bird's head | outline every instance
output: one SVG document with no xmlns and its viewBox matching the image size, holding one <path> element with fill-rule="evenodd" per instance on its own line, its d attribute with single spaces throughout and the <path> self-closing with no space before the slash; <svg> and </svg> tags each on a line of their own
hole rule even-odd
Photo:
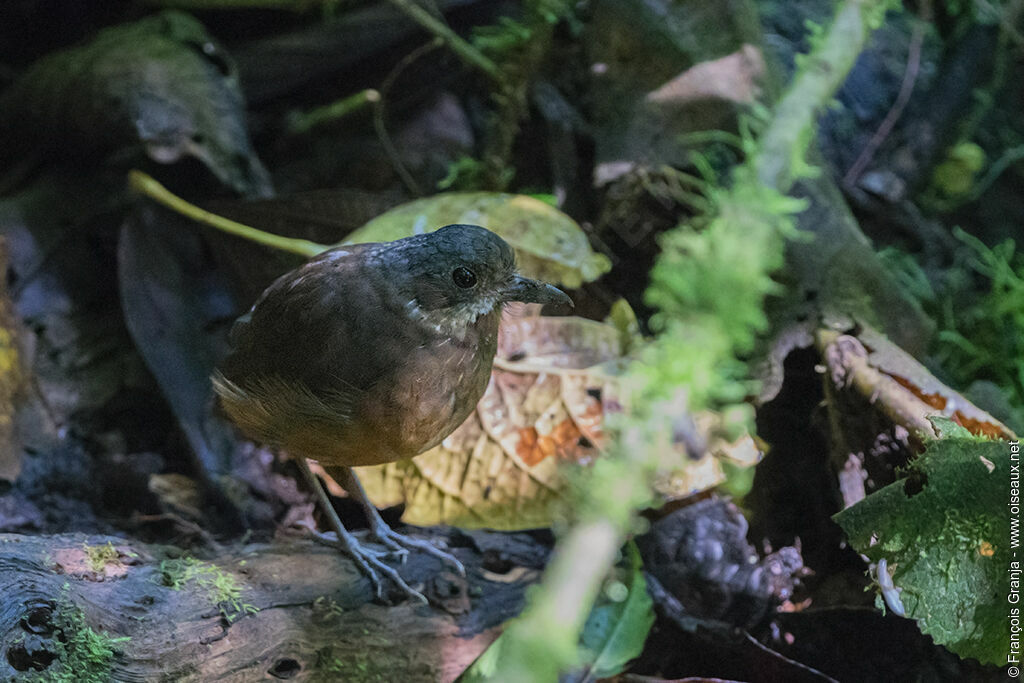
<svg viewBox="0 0 1024 683">
<path fill-rule="evenodd" d="M 573 304 L 571 299 L 562 291 L 548 284 L 517 274 L 513 250 L 502 238 L 487 229 L 475 225 L 455 224 L 443 227 L 434 232 L 408 238 L 391 243 L 389 269 L 397 279 L 398 288 L 408 296 L 407 309 L 411 318 L 443 332 L 455 334 L 509 302 Z"/>
</svg>

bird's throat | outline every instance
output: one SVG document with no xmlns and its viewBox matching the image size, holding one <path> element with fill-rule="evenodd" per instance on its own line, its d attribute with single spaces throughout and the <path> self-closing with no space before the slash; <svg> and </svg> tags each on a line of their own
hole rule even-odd
<svg viewBox="0 0 1024 683">
<path fill-rule="evenodd" d="M 476 328 L 481 319 L 497 313 L 500 308 L 496 299 L 491 297 L 482 297 L 475 300 L 448 307 L 432 310 L 425 310 L 420 307 L 415 300 L 406 304 L 407 315 L 411 321 L 426 328 L 432 332 L 461 341 L 465 339 L 470 330 Z"/>
</svg>

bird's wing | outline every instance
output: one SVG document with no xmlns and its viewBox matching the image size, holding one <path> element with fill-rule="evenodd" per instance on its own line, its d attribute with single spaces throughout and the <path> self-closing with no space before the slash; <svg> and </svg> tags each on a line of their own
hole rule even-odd
<svg viewBox="0 0 1024 683">
<path fill-rule="evenodd" d="M 408 333 L 404 303 L 394 289 L 392 279 L 371 255 L 377 244 L 342 247 L 325 252 L 299 268 L 279 278 L 264 292 L 248 313 L 237 321 L 231 332 L 232 352 L 222 366 L 222 373 L 227 379 L 244 388 L 258 382 L 301 382 L 304 389 L 320 396 L 330 396 L 366 390 L 393 370 L 394 359 L 388 357 L 388 343 Z"/>
<path fill-rule="evenodd" d="M 349 270 L 358 263 L 359 256 L 372 248 L 380 247 L 379 243 L 372 243 L 339 247 L 328 250 L 314 257 L 301 266 L 280 276 L 262 292 L 250 309 L 235 321 L 229 333 L 229 342 L 235 350 L 248 344 L 251 333 L 249 329 L 255 312 L 269 299 L 276 300 L 287 295 L 297 283 L 316 279 L 315 274 L 326 263 L 334 263 Z"/>
</svg>

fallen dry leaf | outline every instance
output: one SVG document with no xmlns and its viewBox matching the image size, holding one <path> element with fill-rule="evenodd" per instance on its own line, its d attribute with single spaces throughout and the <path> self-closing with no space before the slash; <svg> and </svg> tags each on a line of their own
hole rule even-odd
<svg viewBox="0 0 1024 683">
<path fill-rule="evenodd" d="M 175 473 L 151 474 L 148 481 L 148 490 L 155 495 L 164 510 L 182 516 L 191 521 L 198 521 L 203 519 L 202 506 L 202 492 L 197 481 L 185 475 Z"/>
<path fill-rule="evenodd" d="M 439 446 L 411 460 L 357 470 L 373 503 L 384 507 L 405 502 L 405 522 L 427 526 L 444 523 L 461 526 L 515 529 L 547 526 L 564 484 L 558 463 L 569 461 L 585 463 L 597 456 L 605 438 L 602 426 L 609 378 L 600 369 L 599 364 L 620 358 L 620 332 L 612 326 L 575 317 L 530 317 L 505 319 L 499 338 L 498 361 L 489 385 L 474 414 Z"/>
<path fill-rule="evenodd" d="M 765 70 L 764 60 L 759 48 L 746 44 L 735 52 L 720 58 L 699 63 L 691 67 L 673 79 L 647 95 L 647 100 L 656 103 L 681 105 L 711 99 L 747 104 L 756 101 L 760 93 L 759 81 Z"/>
</svg>

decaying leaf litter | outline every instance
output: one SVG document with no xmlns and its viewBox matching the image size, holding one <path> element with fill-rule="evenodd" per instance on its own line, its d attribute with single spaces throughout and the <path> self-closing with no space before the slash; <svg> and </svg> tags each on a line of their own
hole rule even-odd
<svg viewBox="0 0 1024 683">
<path fill-rule="evenodd" d="M 529 310 L 509 311 L 491 384 L 475 415 L 430 454 L 362 475 L 376 503 L 400 507 L 407 523 L 513 530 L 572 523 L 564 495 L 576 484 L 572 471 L 604 457 L 617 420 L 632 409 L 619 382 L 647 343 L 626 311 L 636 311 L 645 330 L 650 310 L 642 295 L 659 233 L 701 210 L 764 116 L 751 101 L 770 101 L 806 36 L 768 2 L 722 16 L 720 8 L 633 7 L 594 1 L 580 16 L 527 3 L 518 26 L 471 41 L 508 70 L 492 96 L 447 49 L 415 50 L 416 23 L 386 6 L 299 18 L 293 38 L 329 55 L 340 35 L 384 25 L 379 44 L 352 43 L 365 56 L 357 87 L 380 86 L 385 101 L 298 137 L 280 136 L 290 113 L 314 105 L 316 73 L 299 70 L 285 33 L 252 38 L 212 14 L 157 13 L 40 60 L 0 94 L 6 160 L 0 211 L 11 268 L 10 298 L 18 319 L 5 320 L 5 394 L 16 402 L 3 413 L 16 426 L 0 461 L 12 486 L 0 495 L 0 523 L 14 532 L 114 532 L 130 540 L 168 542 L 197 554 L 237 543 L 244 529 L 289 544 L 287 529 L 316 523 L 286 464 L 238 440 L 217 416 L 205 379 L 223 350 L 223 331 L 259 289 L 298 259 L 226 238 L 125 191 L 128 169 L 145 169 L 186 198 L 258 227 L 321 244 L 395 238 L 451 222 L 474 222 L 505 233 L 525 272 L 576 288 L 578 317 L 548 317 Z M 623 610 L 596 608 L 581 638 L 582 676 L 615 674 L 635 659 L 633 673 L 685 676 L 702 670 L 750 681 L 767 665 L 818 680 L 871 679 L 871 670 L 975 678 L 996 674 L 941 650 L 888 616 L 870 627 L 904 641 L 916 656 L 897 665 L 855 640 L 836 662 L 813 657 L 802 644 L 830 636 L 852 608 L 870 605 L 865 566 L 828 518 L 846 504 L 840 523 L 858 552 L 886 563 L 910 617 L 960 655 L 994 661 L 986 625 L 965 641 L 949 631 L 934 573 L 900 556 L 921 546 L 864 545 L 846 519 L 903 480 L 923 447 L 922 468 L 974 437 L 933 428 L 941 414 L 977 435 L 1013 439 L 1016 407 L 949 384 L 928 350 L 937 325 L 948 325 L 863 236 L 913 250 L 921 235 L 942 234 L 944 219 L 915 213 L 910 199 L 943 191 L 925 185 L 949 133 L 924 150 L 914 127 L 946 132 L 959 111 L 932 107 L 927 116 L 911 117 L 876 153 L 875 166 L 841 194 L 828 172 L 798 182 L 800 238 L 791 242 L 756 350 L 746 359 L 760 383 L 748 393 L 759 409 L 756 433 L 735 433 L 733 416 L 690 412 L 682 395 L 662 445 L 675 467 L 661 478 L 660 553 L 640 544 L 653 579 L 644 581 L 632 559 L 621 562 L 604 598 Z M 838 171 L 887 111 L 886 87 L 852 107 L 855 79 L 895 65 L 861 61 L 820 125 L 818 166 Z M 927 110 L 938 92 L 964 90 L 942 67 L 980 48 L 970 31 L 959 41 L 941 25 L 924 43 L 925 57 L 938 65 L 908 106 Z M 341 677 L 347 659 L 322 648 L 245 663 L 253 671 L 321 670 Z M 999 530 L 986 528 L 974 544 L 936 549 L 971 561 L 971 586 L 1003 556 Z M 461 539 L 484 554 L 491 580 L 532 564 L 495 539 L 466 533 Z M 912 38 L 913 15 L 889 14 L 866 54 L 890 55 Z M 493 7 L 467 21 L 463 2 L 442 6 L 453 26 L 503 24 Z M 271 95 L 258 83 L 274 49 L 292 70 Z M 923 239 L 927 268 L 956 246 L 948 241 Z M 128 672 L 133 660 L 131 640 L 103 651 Z M 408 190 L 442 182 L 458 191 L 417 200 Z M 993 88 L 981 66 L 954 76 Z M 738 643 L 724 635 L 730 623 L 748 629 L 750 640 Z M 695 505 L 735 494 L 737 510 Z M 652 608 L 637 596 L 653 594 L 659 621 L 645 640 Z M 702 552 L 730 557 L 728 562 L 687 564 Z M 76 102 L 83 81 L 107 96 Z M 242 205 L 223 196 L 267 197 L 277 185 L 279 196 Z M 118 624 L 87 624 L 117 641 Z M 220 609 L 226 634 L 245 627 Z M 416 668 L 423 681 L 458 674 Z M 959 221 L 990 210 L 965 203 Z M 350 54 L 336 61 L 341 74 L 360 59 Z M 801 8 L 807 19 L 827 23 L 819 9 Z M 999 106 L 975 114 L 1001 122 Z M 985 625 L 986 603 L 969 603 Z M 738 565 L 746 583 L 724 579 Z M 784 39 L 764 42 L 763 25 Z M 727 86 L 707 90 L 708 73 Z M 476 151 L 505 153 L 475 162 Z M 483 625 L 495 638 L 501 619 Z M 665 643 L 692 656 L 667 655 Z M 857 590 L 836 589 L 844 576 Z M 890 194 L 875 194 L 881 176 Z"/>
</svg>

